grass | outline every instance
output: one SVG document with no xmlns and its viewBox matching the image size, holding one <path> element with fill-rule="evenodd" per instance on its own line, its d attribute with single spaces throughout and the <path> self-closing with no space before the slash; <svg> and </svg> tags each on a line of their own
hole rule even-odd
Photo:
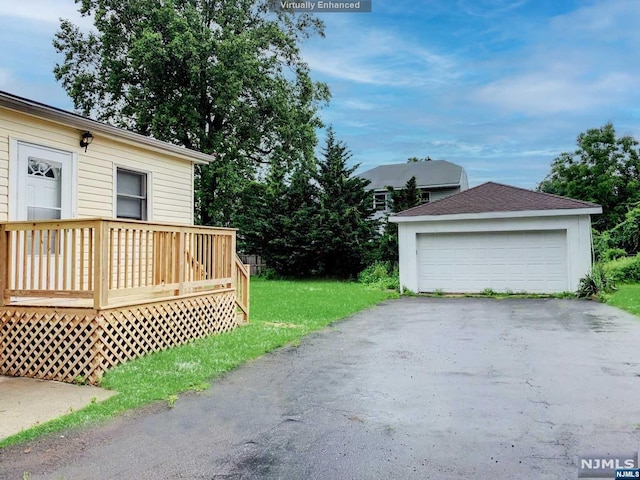
<svg viewBox="0 0 640 480">
<path fill-rule="evenodd" d="M 298 345 L 300 337 L 340 319 L 390 298 L 397 298 L 397 292 L 372 289 L 357 283 L 326 281 L 275 281 L 256 278 L 251 280 L 251 323 L 228 333 L 203 338 L 183 346 L 145 356 L 116 367 L 105 374 L 100 386 L 119 392 L 115 396 L 103 402 L 91 404 L 83 409 L 35 427 L 0 441 L 0 448 L 33 439 L 41 435 L 104 420 L 125 411 L 158 401 L 164 401 L 171 408 L 178 400 L 181 392 L 206 390 L 215 378 L 260 355 L 287 344 Z"/>
<path fill-rule="evenodd" d="M 622 284 L 617 286 L 617 290 L 607 296 L 606 301 L 609 304 L 627 311 L 635 315 L 640 316 L 640 284 Z"/>
</svg>

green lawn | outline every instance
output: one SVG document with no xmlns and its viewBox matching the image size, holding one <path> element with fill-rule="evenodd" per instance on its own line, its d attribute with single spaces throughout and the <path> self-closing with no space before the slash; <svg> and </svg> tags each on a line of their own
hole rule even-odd
<svg viewBox="0 0 640 480">
<path fill-rule="evenodd" d="M 640 316 L 640 284 L 622 284 L 617 286 L 617 290 L 608 296 L 607 301 L 608 304 L 618 307 L 638 316 Z"/>
<path fill-rule="evenodd" d="M 232 332 L 201 339 L 187 345 L 145 356 L 117 367 L 107 373 L 102 382 L 103 387 L 117 391 L 119 394 L 103 402 L 91 404 L 86 408 L 0 441 L 0 448 L 34 438 L 43 434 L 108 418 L 122 412 L 154 401 L 163 400 L 172 406 L 181 392 L 206 389 L 215 378 L 247 361 L 288 343 L 295 343 L 304 335 L 386 299 L 398 297 L 396 292 L 371 289 L 360 284 L 330 281 L 269 281 L 256 278 L 251 280 L 251 323 Z"/>
</svg>

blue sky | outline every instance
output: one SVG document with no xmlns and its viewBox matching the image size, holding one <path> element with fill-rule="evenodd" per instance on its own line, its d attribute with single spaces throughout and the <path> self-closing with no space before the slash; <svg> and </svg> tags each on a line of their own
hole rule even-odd
<svg viewBox="0 0 640 480">
<path fill-rule="evenodd" d="M 330 106 L 321 111 L 324 122 L 333 126 L 339 139 L 345 141 L 353 154 L 352 162 L 361 164 L 359 171 L 388 163 L 400 163 L 412 156 L 446 159 L 464 166 L 472 186 L 491 180 L 532 189 L 545 177 L 554 158 L 562 151 L 572 151 L 579 132 L 612 122 L 620 135 L 640 136 L 640 3 L 636 0 L 412 0 L 373 0 L 373 13 L 327 13 L 320 15 L 326 24 L 326 39 L 313 38 L 302 46 L 314 78 L 329 83 L 333 96 Z M 91 24 L 78 16 L 73 0 L 0 0 L 0 89 L 69 110 L 73 107 L 51 72 L 58 59 L 51 42 L 60 17 L 69 18 L 88 28 Z"/>
</svg>

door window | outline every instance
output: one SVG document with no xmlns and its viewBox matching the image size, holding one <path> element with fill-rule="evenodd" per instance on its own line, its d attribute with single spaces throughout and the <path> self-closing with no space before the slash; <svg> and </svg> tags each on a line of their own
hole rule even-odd
<svg viewBox="0 0 640 480">
<path fill-rule="evenodd" d="M 61 219 L 62 209 L 61 182 L 61 176 L 62 166 L 54 162 L 30 156 L 27 165 L 27 194 L 26 198 L 27 220 L 42 220 Z"/>
</svg>

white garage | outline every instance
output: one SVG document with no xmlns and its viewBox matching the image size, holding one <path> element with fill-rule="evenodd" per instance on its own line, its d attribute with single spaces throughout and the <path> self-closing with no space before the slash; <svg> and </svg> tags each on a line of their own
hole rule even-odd
<svg viewBox="0 0 640 480">
<path fill-rule="evenodd" d="M 390 221 L 397 223 L 399 230 L 400 279 L 402 287 L 418 292 L 442 291 L 452 293 L 481 292 L 486 289 L 502 292 L 552 293 L 577 290 L 579 280 L 590 270 L 592 256 L 591 233 L 591 215 L 601 213 L 601 207 L 595 204 L 522 189 L 490 182 L 441 200 L 422 205 L 390 217 Z"/>
</svg>

